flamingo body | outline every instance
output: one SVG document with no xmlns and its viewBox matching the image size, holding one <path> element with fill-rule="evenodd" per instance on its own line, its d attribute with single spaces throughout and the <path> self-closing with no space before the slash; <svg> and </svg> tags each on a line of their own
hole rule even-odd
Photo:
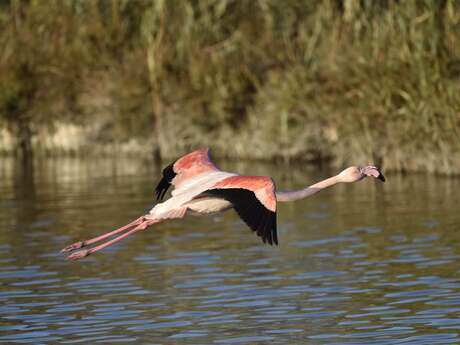
<svg viewBox="0 0 460 345">
<path fill-rule="evenodd" d="M 244 221 L 261 237 L 263 241 L 272 244 L 278 244 L 276 230 L 276 200 L 274 184 L 271 178 L 263 176 L 243 176 L 221 171 L 210 160 L 208 149 L 201 149 L 186 155 L 166 167 L 163 171 L 163 176 L 156 189 L 157 199 L 161 200 L 170 186 L 175 186 L 170 199 L 156 205 L 149 213 L 149 217 L 156 220 L 161 219 L 181 218 L 189 211 L 200 214 L 206 214 L 224 211 L 233 207 Z"/>
<path fill-rule="evenodd" d="M 175 215 L 171 216 L 171 212 L 178 208 L 184 207 L 187 208 L 197 202 L 193 202 L 200 194 L 213 187 L 218 182 L 226 178 L 235 175 L 229 173 L 218 171 L 204 173 L 194 176 L 187 180 L 183 180 L 183 176 L 179 176 L 179 181 L 181 181 L 178 187 L 173 190 L 169 199 L 154 206 L 149 213 L 149 217 L 161 219 L 176 218 Z M 161 200 L 166 191 L 161 189 L 164 182 L 162 179 L 157 187 L 157 200 Z M 191 210 L 206 213 L 204 200 L 200 200 L 202 206 Z"/>
</svg>

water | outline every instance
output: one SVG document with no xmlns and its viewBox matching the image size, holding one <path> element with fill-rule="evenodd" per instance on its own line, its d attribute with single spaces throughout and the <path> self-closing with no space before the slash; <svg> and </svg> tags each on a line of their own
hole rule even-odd
<svg viewBox="0 0 460 345">
<path fill-rule="evenodd" d="M 460 343 L 460 244 L 459 180 L 420 175 L 389 176 L 386 185 L 369 180 L 352 185 L 343 185 L 296 203 L 280 205 L 278 220 L 280 247 L 265 246 L 232 212 L 201 218 L 196 217 L 161 224 L 81 261 L 69 262 L 58 252 L 61 248 L 77 240 L 88 238 L 123 224 L 145 212 L 152 206 L 153 189 L 158 173 L 157 168 L 147 163 L 100 160 L 96 162 L 69 159 L 43 162 L 35 167 L 34 174 L 24 174 L 11 160 L 0 163 L 0 343 L 25 344 L 264 344 L 441 344 Z M 327 176 L 330 172 L 295 166 L 288 169 L 269 165 L 232 163 L 222 166 L 242 173 L 269 174 L 276 179 L 280 187 L 294 188 Z"/>
</svg>

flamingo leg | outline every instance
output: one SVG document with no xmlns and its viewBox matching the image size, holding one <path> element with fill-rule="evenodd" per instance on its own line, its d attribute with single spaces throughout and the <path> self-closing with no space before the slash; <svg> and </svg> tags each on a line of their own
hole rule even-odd
<svg viewBox="0 0 460 345">
<path fill-rule="evenodd" d="M 149 226 L 160 221 L 152 219 L 145 219 L 134 227 L 134 228 L 119 236 L 113 239 L 92 248 L 88 249 L 84 249 L 73 253 L 66 258 L 69 260 L 76 260 L 87 256 L 91 254 L 109 246 L 135 233 L 139 231 L 144 230 Z"/>
<path fill-rule="evenodd" d="M 115 230 L 109 232 L 94 238 L 87 240 L 77 242 L 65 247 L 61 251 L 62 253 L 72 251 L 89 245 L 95 243 L 124 231 L 134 227 L 140 224 L 144 221 L 145 218 L 146 217 L 142 216 L 128 224 Z"/>
</svg>

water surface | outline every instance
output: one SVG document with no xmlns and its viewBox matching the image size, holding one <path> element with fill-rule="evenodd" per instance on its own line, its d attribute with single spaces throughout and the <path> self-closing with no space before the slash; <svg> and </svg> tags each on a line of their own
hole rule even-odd
<svg viewBox="0 0 460 345">
<path fill-rule="evenodd" d="M 65 245 L 113 229 L 146 212 L 153 204 L 153 188 L 158 179 L 158 168 L 148 163 L 129 161 L 60 159 L 42 162 L 26 173 L 13 161 L 3 160 L 0 165 L 0 343 L 35 344 L 267 344 L 460 344 L 460 243 L 459 180 L 420 175 L 389 176 L 385 185 L 369 180 L 351 185 L 342 185 L 299 202 L 280 205 L 278 215 L 279 247 L 265 246 L 232 212 L 203 218 L 195 217 L 161 224 L 81 261 L 68 263 L 58 251 Z M 284 167 L 251 163 L 241 164 L 231 163 L 220 166 L 246 174 L 267 174 L 273 176 L 280 188 L 296 188 L 328 176 L 331 172 L 298 166 Z"/>
</svg>

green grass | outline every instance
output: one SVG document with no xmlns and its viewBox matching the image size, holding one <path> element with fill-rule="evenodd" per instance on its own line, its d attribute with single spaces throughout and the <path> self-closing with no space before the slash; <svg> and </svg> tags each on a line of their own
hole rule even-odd
<svg viewBox="0 0 460 345">
<path fill-rule="evenodd" d="M 0 45 L 5 48 L 0 53 L 0 121 L 17 139 L 29 136 L 23 128 L 30 128 L 32 146 L 37 151 L 46 146 L 49 152 L 67 151 L 59 149 L 59 140 L 51 147 L 41 143 L 62 125 L 86 126 L 75 152 L 97 152 L 96 148 L 117 147 L 136 141 L 146 154 L 155 153 L 162 157 L 174 157 L 198 146 L 211 146 L 217 155 L 242 158 L 324 161 L 337 165 L 374 162 L 388 170 L 405 171 L 428 171 L 452 174 L 460 172 L 460 3 L 453 0 L 360 1 L 354 0 L 297 1 L 207 0 L 197 1 L 175 0 L 135 1 L 117 0 L 107 1 L 0 1 Z"/>
</svg>

